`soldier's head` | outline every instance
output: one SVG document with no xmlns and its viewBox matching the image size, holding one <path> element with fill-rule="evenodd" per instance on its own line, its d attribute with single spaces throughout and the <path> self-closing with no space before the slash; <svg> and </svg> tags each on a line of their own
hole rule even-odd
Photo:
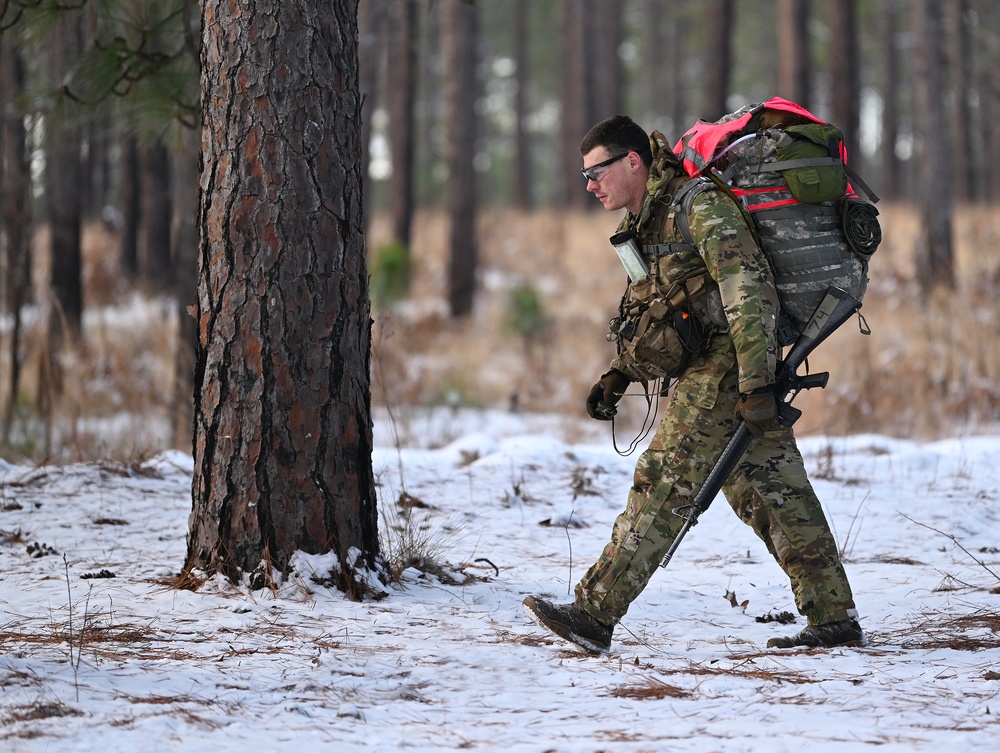
<svg viewBox="0 0 1000 753">
<path fill-rule="evenodd" d="M 647 177 L 652 160 L 652 154 L 648 135 L 630 117 L 619 115 L 600 122 L 591 128 L 581 143 L 580 149 L 583 160 L 582 173 L 587 181 L 587 190 L 595 195 L 607 210 L 626 208 L 634 213 L 638 212 L 645 194 Z"/>
</svg>

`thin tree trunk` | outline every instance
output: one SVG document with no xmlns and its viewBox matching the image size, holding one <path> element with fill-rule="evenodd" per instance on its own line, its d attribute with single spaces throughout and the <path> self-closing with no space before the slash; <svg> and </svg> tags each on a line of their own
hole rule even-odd
<svg viewBox="0 0 1000 753">
<path fill-rule="evenodd" d="M 899 59 L 897 45 L 897 37 L 899 18 L 897 0 L 883 0 L 880 7 L 882 20 L 879 32 L 881 39 L 881 72 L 880 81 L 882 93 L 881 154 L 882 161 L 880 194 L 886 198 L 897 198 L 899 191 L 899 161 L 895 151 L 899 130 L 899 111 L 897 97 L 899 86 Z"/>
<path fill-rule="evenodd" d="M 173 265 L 171 257 L 171 227 L 173 212 L 172 208 L 170 155 L 166 145 L 161 139 L 140 150 L 141 210 L 140 232 L 141 266 L 141 277 L 152 290 L 164 292 L 173 289 Z"/>
<path fill-rule="evenodd" d="M 950 287 L 954 286 L 954 273 L 952 237 L 952 174 L 949 162 L 949 151 L 943 117 L 943 80 L 944 62 L 942 8 L 937 0 L 914 0 L 915 26 L 917 41 L 917 53 L 915 59 L 916 109 L 919 114 L 919 137 L 916 157 L 921 168 L 920 184 L 921 228 L 916 251 L 918 280 L 925 291 L 940 285 Z"/>
<path fill-rule="evenodd" d="M 618 0 L 590 0 L 592 7 L 588 17 L 591 22 L 588 28 L 588 43 L 585 49 L 590 52 L 585 59 L 588 70 L 587 81 L 589 100 L 588 126 L 622 112 L 624 84 L 619 49 L 622 39 L 622 3 Z M 597 207 L 597 202 L 591 202 L 591 206 Z M 578 140 L 582 139 L 582 132 Z"/>
<path fill-rule="evenodd" d="M 82 204 L 80 187 L 82 183 L 81 130 L 74 120 L 74 108 L 61 91 L 62 109 L 53 115 L 49 136 L 45 174 L 46 208 L 51 231 L 51 270 L 50 283 L 54 299 L 54 310 L 50 319 L 50 332 L 53 354 L 67 339 L 75 343 L 81 332 L 83 305 L 81 232 L 82 218 Z M 52 53 L 49 60 L 51 76 L 60 82 L 80 46 L 78 14 L 63 11 L 55 25 L 52 40 Z"/>
<path fill-rule="evenodd" d="M 778 13 L 779 23 L 778 34 L 779 48 L 778 95 L 809 108 L 810 79 L 809 38 L 808 26 L 809 16 L 809 0 L 778 0 Z"/>
<path fill-rule="evenodd" d="M 283 2 L 204 0 L 203 11 L 202 86 L 203 90 L 199 278 L 199 347 L 196 370 L 193 500 L 185 572 L 195 580 L 202 573 L 223 573 L 235 580 L 249 572 L 252 587 L 268 586 L 275 570 L 286 571 L 293 553 L 335 553 L 339 563 L 330 580 L 352 596 L 363 596 L 367 585 L 355 579 L 359 569 L 379 567 L 375 482 L 371 464 L 372 436 L 369 371 L 371 335 L 362 217 L 357 0 L 329 3 L 318 0 L 287 0 Z"/>
<path fill-rule="evenodd" d="M 139 278 L 139 230 L 141 214 L 141 185 L 137 142 L 135 136 L 127 135 L 122 140 L 120 167 L 119 205 L 122 217 L 121 242 L 121 259 L 122 271 L 134 284 Z"/>
<path fill-rule="evenodd" d="M 175 374 L 173 408 L 173 446 L 190 452 L 193 444 L 193 408 L 195 353 L 198 338 L 197 321 L 192 312 L 196 311 L 198 282 L 198 191 L 198 153 L 197 134 L 186 131 L 183 135 L 183 151 L 178 155 L 174 191 L 174 228 L 172 232 L 174 268 L 174 294 L 179 326 L 178 339 L 175 357 Z"/>
<path fill-rule="evenodd" d="M 388 101 L 392 178 L 389 185 L 389 201 L 394 239 L 408 250 L 411 243 L 411 231 L 414 207 L 413 202 L 414 105 L 416 78 L 416 6 L 413 0 L 395 0 L 390 13 L 390 27 L 388 61 Z"/>
<path fill-rule="evenodd" d="M 731 77 L 732 51 L 732 34 L 734 11 L 734 0 L 710 0 L 706 3 L 707 9 L 707 29 L 709 44 L 705 54 L 705 80 L 702 119 L 714 120 L 726 114 L 729 110 L 727 102 Z"/>
<path fill-rule="evenodd" d="M 954 195 L 956 200 L 962 202 L 972 197 L 971 155 L 971 136 L 969 95 L 972 46 L 968 17 L 969 11 L 968 0 L 949 0 L 947 9 L 951 30 L 949 37 L 949 52 L 952 87 L 954 91 L 954 112 L 952 132 L 953 140 L 952 166 L 954 177 Z"/>
<path fill-rule="evenodd" d="M 446 128 L 447 156 L 449 180 L 446 189 L 446 207 L 450 225 L 449 248 L 449 283 L 448 288 L 450 312 L 453 317 L 468 315 L 473 307 L 477 261 L 476 222 L 476 179 L 474 167 L 476 140 L 475 102 L 476 98 L 476 6 L 459 0 L 442 0 L 443 17 L 442 44 L 447 74 L 445 83 L 447 108 Z"/>
<path fill-rule="evenodd" d="M 561 111 L 560 128 L 561 174 L 559 183 L 562 187 L 560 202 L 563 206 L 586 208 L 589 204 L 584 182 L 579 174 L 581 163 L 579 145 L 587 131 L 593 124 L 588 121 L 586 63 L 586 30 L 585 17 L 574 3 L 566 3 L 563 8 L 562 31 L 562 62 L 560 103 Z"/>
<path fill-rule="evenodd" d="M 531 80 L 528 66 L 529 36 L 530 25 L 529 20 L 530 7 L 529 0 L 515 0 L 513 39 L 514 58 L 516 69 L 516 88 L 514 101 L 515 119 L 515 172 L 513 186 L 513 205 L 523 211 L 529 211 L 534 207 L 532 179 L 531 143 L 526 130 L 528 113 L 527 90 Z"/>
<path fill-rule="evenodd" d="M 1 444 L 9 445 L 19 396 L 22 369 L 21 346 L 23 306 L 28 302 L 30 291 L 30 265 L 29 240 L 32 228 L 29 207 L 30 181 L 26 130 L 20 109 L 14 105 L 24 91 L 25 75 L 23 60 L 13 43 L 12 35 L 0 35 L 0 87 L 5 105 L 0 122 L 3 146 L 2 173 L 2 229 L 6 239 L 6 274 L 4 296 L 11 318 L 8 358 L 11 366 L 8 375 L 8 401 L 4 408 Z"/>
<path fill-rule="evenodd" d="M 831 30 L 830 65 L 832 122 L 840 128 L 852 162 L 857 169 L 861 155 L 859 140 L 860 100 L 861 91 L 858 52 L 855 0 L 840 0 L 828 4 Z"/>
<path fill-rule="evenodd" d="M 362 0 L 359 4 L 359 82 L 362 101 L 362 168 L 363 196 L 371 197 L 371 178 L 369 172 L 373 114 L 377 106 L 378 84 L 383 72 L 384 34 L 386 10 L 386 0 Z M 370 219 L 367 212 L 364 218 L 366 230 Z"/>
</svg>

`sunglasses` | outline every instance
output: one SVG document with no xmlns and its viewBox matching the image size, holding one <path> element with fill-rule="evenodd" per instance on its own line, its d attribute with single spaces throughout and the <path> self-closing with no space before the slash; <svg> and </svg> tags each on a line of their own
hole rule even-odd
<svg viewBox="0 0 1000 753">
<path fill-rule="evenodd" d="M 626 152 L 599 163 L 588 168 L 581 169 L 581 173 L 587 181 L 599 181 L 606 172 L 605 168 L 627 156 L 630 152 Z"/>
</svg>

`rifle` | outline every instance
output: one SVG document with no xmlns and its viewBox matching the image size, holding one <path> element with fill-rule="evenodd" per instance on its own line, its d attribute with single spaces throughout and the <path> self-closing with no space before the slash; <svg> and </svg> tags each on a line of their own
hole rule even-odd
<svg viewBox="0 0 1000 753">
<path fill-rule="evenodd" d="M 821 302 L 779 366 L 774 391 L 779 408 L 779 421 L 782 426 L 791 427 L 803 413 L 791 405 L 791 401 L 802 389 L 825 388 L 829 377 L 828 371 L 800 376 L 796 371 L 814 349 L 861 308 L 861 302 L 840 288 L 830 287 Z M 666 567 L 676 552 L 681 540 L 708 508 L 752 442 L 753 436 L 743 421 L 739 425 L 690 504 L 676 508 L 673 512 L 684 519 L 684 524 L 661 562 L 660 567 Z"/>
</svg>

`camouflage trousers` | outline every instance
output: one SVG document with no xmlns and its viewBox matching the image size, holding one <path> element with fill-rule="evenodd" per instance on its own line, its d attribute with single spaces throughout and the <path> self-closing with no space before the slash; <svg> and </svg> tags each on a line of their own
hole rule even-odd
<svg viewBox="0 0 1000 753">
<path fill-rule="evenodd" d="M 644 589 L 684 522 L 673 511 L 691 501 L 735 429 L 734 410 L 738 398 L 736 366 L 729 339 L 720 337 L 705 357 L 696 360 L 679 380 L 655 436 L 638 461 L 626 507 L 614 524 L 609 544 L 575 589 L 578 606 L 605 624 L 615 624 Z M 798 611 L 814 625 L 857 616 L 850 587 L 835 542 L 817 498 L 809 482 L 791 428 L 769 432 L 751 446 L 722 489 L 734 512 L 753 529 L 789 578 Z"/>
</svg>

